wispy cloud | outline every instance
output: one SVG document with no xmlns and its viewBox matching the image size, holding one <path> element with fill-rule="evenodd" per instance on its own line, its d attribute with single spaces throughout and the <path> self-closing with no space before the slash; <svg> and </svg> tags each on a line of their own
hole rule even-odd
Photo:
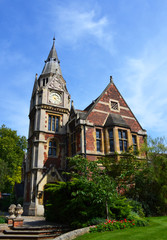
<svg viewBox="0 0 167 240">
<path fill-rule="evenodd" d="M 132 108 L 139 119 L 144 128 L 148 129 L 148 132 L 154 129 L 161 135 L 165 135 L 167 131 L 167 124 L 166 126 L 167 118 L 166 114 L 167 104 L 167 94 L 166 96 L 167 82 L 166 78 L 167 70 L 165 75 L 163 68 L 166 63 L 167 65 L 167 49 L 162 46 L 162 45 L 158 47 L 154 46 L 147 46 L 145 50 L 140 53 L 140 57 L 136 58 L 128 58 L 124 70 L 124 79 L 127 85 L 129 96 L 126 96 L 127 101 Z M 160 50 L 161 52 L 163 48 L 164 53 L 159 54 Z M 156 42 L 153 43 L 156 44 Z"/>
<path fill-rule="evenodd" d="M 58 5 L 52 9 L 52 28 L 56 29 L 58 37 L 63 41 L 67 41 L 73 45 L 73 47 L 79 45 L 80 41 L 89 41 L 93 43 L 95 42 L 102 47 L 108 51 L 112 53 L 114 49 L 113 46 L 113 34 L 111 31 L 112 25 L 107 16 L 99 16 L 95 9 L 84 9 L 84 4 L 82 4 L 82 8 L 78 6 L 70 5 Z M 54 19 L 56 15 L 56 21 Z"/>
</svg>

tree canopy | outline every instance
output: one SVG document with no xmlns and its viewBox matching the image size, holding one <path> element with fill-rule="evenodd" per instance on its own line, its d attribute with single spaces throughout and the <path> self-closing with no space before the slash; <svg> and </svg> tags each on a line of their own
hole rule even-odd
<svg viewBox="0 0 167 240">
<path fill-rule="evenodd" d="M 21 136 L 17 135 L 17 132 L 9 128 L 8 128 L 4 125 L 3 124 L 0 128 L 0 180 L 0 191 L 3 192 L 12 192 L 14 184 L 20 182 L 21 180 L 21 168 L 24 157 L 25 152 L 27 145 L 27 141 L 25 136 Z"/>
</svg>

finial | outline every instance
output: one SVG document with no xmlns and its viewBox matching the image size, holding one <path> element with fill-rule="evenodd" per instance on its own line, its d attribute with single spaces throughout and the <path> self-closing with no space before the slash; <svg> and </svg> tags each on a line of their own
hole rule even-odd
<svg viewBox="0 0 167 240">
<path fill-rule="evenodd" d="M 111 75 L 110 78 L 110 82 L 113 83 L 113 79 Z"/>
<path fill-rule="evenodd" d="M 39 78 L 38 77 L 38 74 L 36 72 L 35 79 Z"/>
<path fill-rule="evenodd" d="M 71 104 L 71 106 L 74 106 L 74 103 L 72 99 Z"/>
<path fill-rule="evenodd" d="M 54 33 L 53 41 L 55 42 L 55 35 Z"/>
</svg>

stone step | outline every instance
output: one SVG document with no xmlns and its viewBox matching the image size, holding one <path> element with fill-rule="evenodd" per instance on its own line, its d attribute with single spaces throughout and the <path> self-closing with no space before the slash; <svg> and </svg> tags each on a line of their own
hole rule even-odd
<svg viewBox="0 0 167 240">
<path fill-rule="evenodd" d="M 58 230 L 63 231 L 67 231 L 71 230 L 67 227 L 63 226 L 35 226 L 37 227 L 31 226 L 24 226 L 20 227 L 9 227 L 13 230 L 20 230 L 25 231 L 23 230 L 27 231 L 25 230 L 29 231 L 33 231 L 36 230 L 36 231 L 40 230 L 40 231 L 44 230 L 42 231 L 47 230 Z"/>
<path fill-rule="evenodd" d="M 39 231 L 35 230 L 30 230 L 32 231 L 28 230 L 4 230 L 3 233 L 6 234 L 10 234 L 14 235 L 18 234 L 21 235 L 19 234 L 28 235 L 36 235 L 47 234 L 45 235 L 50 234 L 61 234 L 63 233 L 62 230 L 54 229 L 52 230 L 37 230 Z"/>
<path fill-rule="evenodd" d="M 4 239 L 9 240 L 13 239 L 18 240 L 29 240 L 27 239 L 35 240 L 50 239 L 54 239 L 56 237 L 60 236 L 60 234 L 47 234 L 35 235 L 31 235 L 17 234 L 13 235 L 15 234 L 1 234 L 0 237 L 0 239 Z"/>
</svg>

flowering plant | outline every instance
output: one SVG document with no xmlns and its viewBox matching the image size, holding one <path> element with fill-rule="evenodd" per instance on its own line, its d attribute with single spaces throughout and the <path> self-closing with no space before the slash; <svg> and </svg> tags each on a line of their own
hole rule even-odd
<svg viewBox="0 0 167 240">
<path fill-rule="evenodd" d="M 105 219 L 107 220 L 103 223 L 99 224 L 95 226 L 91 226 L 90 228 L 90 232 L 97 232 L 112 231 L 116 229 L 119 229 L 132 228 L 136 226 L 145 226 L 149 223 L 146 220 L 142 219 L 134 220 L 130 221 L 126 219 L 118 221 L 119 220 L 109 220 Z"/>
</svg>

